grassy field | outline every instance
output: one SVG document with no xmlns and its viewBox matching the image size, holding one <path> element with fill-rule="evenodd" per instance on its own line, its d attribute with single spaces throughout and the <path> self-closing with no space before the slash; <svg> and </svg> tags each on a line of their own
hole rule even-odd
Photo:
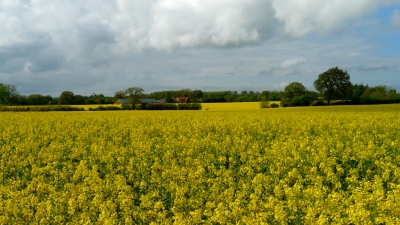
<svg viewBox="0 0 400 225">
<path fill-rule="evenodd" d="M 257 103 L 205 103 L 202 111 L 153 111 L 59 112 L 0 113 L 0 224 L 27 224 L 31 223 L 52 224 L 66 223 L 75 224 L 288 224 L 400 224 L 400 105 L 350 106 L 259 109 Z"/>
</svg>

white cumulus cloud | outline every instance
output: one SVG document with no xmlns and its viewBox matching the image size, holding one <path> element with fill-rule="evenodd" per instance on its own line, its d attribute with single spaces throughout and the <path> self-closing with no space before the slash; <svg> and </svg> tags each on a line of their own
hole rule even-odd
<svg viewBox="0 0 400 225">
<path fill-rule="evenodd" d="M 392 17 L 392 22 L 393 26 L 397 28 L 398 29 L 400 29 L 400 12 L 397 10 L 395 10 Z"/>
<path fill-rule="evenodd" d="M 157 49 L 167 49 L 177 47 L 191 47 L 203 45 L 224 46 L 234 46 L 251 43 L 256 43 L 265 38 L 272 36 L 278 22 L 274 18 L 274 12 L 269 1 L 251 0 L 222 0 L 218 1 L 204 0 L 159 0 L 154 3 L 151 10 L 151 17 L 149 23 L 147 38 L 147 46 Z"/>
<path fill-rule="evenodd" d="M 281 63 L 281 67 L 284 68 L 290 67 L 296 65 L 307 61 L 307 59 L 303 58 L 296 58 L 288 60 L 287 60 Z"/>
<path fill-rule="evenodd" d="M 285 87 L 290 83 L 287 82 L 283 82 L 279 84 L 275 84 L 274 87 L 280 88 Z"/>
<path fill-rule="evenodd" d="M 284 24 L 284 30 L 286 32 L 294 37 L 300 37 L 312 33 L 325 33 L 346 26 L 347 22 L 361 17 L 381 4 L 390 3 L 398 3 L 398 1 L 392 0 L 354 0 L 350 1 L 346 0 L 332 0 L 328 1 L 322 0 L 271 0 L 275 12 L 275 17 Z"/>
<path fill-rule="evenodd" d="M 80 46 L 90 44 L 85 50 L 95 52 L 100 48 L 108 49 L 106 45 L 112 46 L 115 52 L 149 49 L 166 50 L 206 46 L 226 47 L 253 44 L 276 37 L 282 30 L 296 38 L 312 33 L 325 33 L 347 25 L 347 21 L 361 17 L 379 4 L 399 2 L 392 0 L 356 0 L 352 1 L 340 0 L 323 1 L 307 0 L 157 0 L 98 0 L 76 1 L 60 0 L 56 1 L 34 0 L 1 0 L 0 5 L 0 24 L 2 28 L 2 34 L 0 38 L 0 46 L 28 43 L 34 41 L 36 37 L 48 36 L 54 44 L 62 45 L 68 51 Z M 398 24 L 398 11 L 393 16 L 394 24 Z"/>
</svg>

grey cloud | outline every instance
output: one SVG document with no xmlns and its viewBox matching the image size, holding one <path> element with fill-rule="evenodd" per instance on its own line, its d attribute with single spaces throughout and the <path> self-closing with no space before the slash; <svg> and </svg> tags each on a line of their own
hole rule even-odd
<svg viewBox="0 0 400 225">
<path fill-rule="evenodd" d="M 51 37 L 45 33 L 38 33 L 30 32 L 20 36 L 22 39 L 17 42 L 6 44 L 0 47 L 0 58 L 7 58 L 32 56 L 45 49 L 51 45 Z"/>
<path fill-rule="evenodd" d="M 1 60 L 0 61 L 0 75 L 1 73 L 3 77 L 4 75 L 2 74 L 10 74 L 18 71 L 23 70 L 23 68 L 25 61 L 20 59 L 14 58 L 15 59 Z"/>
<path fill-rule="evenodd" d="M 284 74 L 284 76 L 300 76 L 309 75 L 309 72 L 297 69 L 296 69 L 289 71 Z"/>
<path fill-rule="evenodd" d="M 46 70 L 43 66 L 52 64 L 52 62 L 56 62 L 57 57 L 50 56 L 48 57 L 44 56 L 44 53 L 49 51 L 49 47 L 51 46 L 51 37 L 43 33 L 29 33 L 24 36 L 22 41 L 10 44 L 4 45 L 0 47 L 0 64 L 1 65 L 0 71 L 7 71 L 8 73 L 20 71 L 24 70 L 27 63 L 36 64 L 36 69 L 33 69 L 37 72 Z M 53 55 L 56 53 L 49 53 Z M 54 69 L 56 67 L 50 66 Z"/>
<path fill-rule="evenodd" d="M 265 69 L 259 72 L 258 75 L 261 76 L 275 76 L 277 75 L 277 71 L 281 70 L 279 69 L 281 68 L 277 67 L 274 66 L 267 70 Z"/>
<path fill-rule="evenodd" d="M 115 43 L 115 38 L 113 33 L 110 27 L 105 23 L 101 21 L 101 18 L 95 15 L 87 15 L 79 20 L 77 24 L 77 36 L 81 43 L 80 47 L 88 51 L 92 52 L 97 47 L 103 45 L 110 45 Z"/>
<path fill-rule="evenodd" d="M 43 54 L 39 56 L 41 57 L 33 58 L 29 62 L 25 62 L 25 66 L 24 68 L 28 71 L 36 73 L 39 72 L 44 72 L 55 71 L 61 68 L 62 65 L 65 60 L 64 59 L 64 58 L 54 54 Z"/>
</svg>

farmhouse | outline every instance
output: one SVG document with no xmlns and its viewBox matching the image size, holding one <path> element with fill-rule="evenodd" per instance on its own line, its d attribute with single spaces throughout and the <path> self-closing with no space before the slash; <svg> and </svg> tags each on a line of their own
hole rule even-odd
<svg viewBox="0 0 400 225">
<path fill-rule="evenodd" d="M 190 103 L 190 101 L 189 97 L 173 97 L 174 100 L 178 103 Z"/>
<path fill-rule="evenodd" d="M 140 103 L 144 104 L 153 103 L 160 103 L 155 99 L 140 99 L 140 101 L 139 99 Z"/>
<path fill-rule="evenodd" d="M 113 104 L 115 105 L 119 105 L 128 104 L 129 103 L 127 99 L 119 99 Z"/>
</svg>

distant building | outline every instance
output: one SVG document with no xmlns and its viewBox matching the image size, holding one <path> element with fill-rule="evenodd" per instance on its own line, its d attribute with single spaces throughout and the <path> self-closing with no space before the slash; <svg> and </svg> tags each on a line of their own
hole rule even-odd
<svg viewBox="0 0 400 225">
<path fill-rule="evenodd" d="M 139 99 L 140 103 L 144 104 L 155 103 L 160 103 L 155 99 L 140 99 L 140 101 Z"/>
<path fill-rule="evenodd" d="M 190 103 L 190 101 L 189 97 L 173 97 L 174 100 L 178 103 Z"/>
<path fill-rule="evenodd" d="M 130 102 L 126 99 L 119 99 L 113 104 L 118 105 L 128 104 Z"/>
</svg>

